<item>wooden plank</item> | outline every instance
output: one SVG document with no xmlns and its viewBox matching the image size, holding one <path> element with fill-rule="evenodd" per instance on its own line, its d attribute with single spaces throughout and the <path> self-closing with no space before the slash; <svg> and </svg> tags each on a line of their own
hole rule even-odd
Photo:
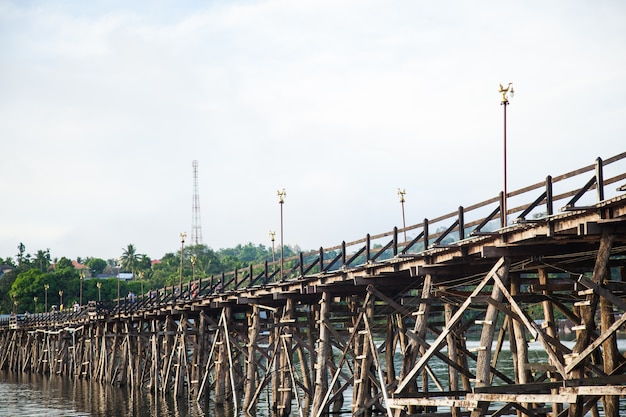
<svg viewBox="0 0 626 417">
<path fill-rule="evenodd" d="M 464 398 L 469 401 L 486 402 L 503 402 L 526 403 L 571 403 L 576 401 L 577 395 L 573 393 L 547 394 L 510 394 L 496 393 L 498 394 L 480 393 L 469 394 Z"/>
</svg>

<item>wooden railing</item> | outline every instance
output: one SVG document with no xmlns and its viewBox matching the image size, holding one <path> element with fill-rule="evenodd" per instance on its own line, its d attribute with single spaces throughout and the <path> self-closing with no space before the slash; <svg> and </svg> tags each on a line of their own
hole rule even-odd
<svg viewBox="0 0 626 417">
<path fill-rule="evenodd" d="M 368 235 L 364 238 L 330 247 L 300 254 L 283 260 L 286 266 L 284 279 L 301 278 L 311 274 L 355 267 L 399 256 L 414 256 L 436 247 L 459 244 L 466 239 L 485 234 L 496 233 L 500 230 L 518 223 L 544 221 L 560 212 L 580 209 L 614 197 L 626 190 L 626 186 L 620 183 L 626 179 L 626 152 L 604 160 L 597 158 L 595 163 L 555 177 L 548 176 L 545 180 L 511 192 L 507 194 L 508 206 L 506 215 L 502 212 L 504 193 L 490 199 L 466 207 L 460 206 L 456 211 L 403 228 L 395 228 L 391 231 L 375 235 Z M 280 280 L 279 261 L 246 267 L 212 278 L 226 291 L 257 285 L 265 285 Z M 399 239 L 405 232 L 407 236 L 406 242 Z M 595 190 L 594 196 L 589 194 Z"/>
<path fill-rule="evenodd" d="M 368 234 L 364 238 L 309 252 L 303 253 L 284 259 L 284 277 L 280 276 L 280 260 L 254 265 L 187 283 L 181 287 L 177 285 L 150 292 L 133 300 L 125 299 L 115 300 L 109 304 L 99 304 L 97 308 L 83 308 L 78 312 L 43 313 L 19 319 L 28 321 L 39 320 L 42 325 L 48 322 L 63 322 L 103 311 L 122 314 L 129 314 L 140 309 L 150 310 L 155 307 L 189 301 L 212 294 L 228 292 L 250 287 L 267 285 L 284 280 L 301 279 L 311 275 L 358 267 L 396 257 L 418 256 L 433 248 L 462 244 L 464 240 L 485 234 L 498 233 L 503 229 L 520 223 L 545 221 L 561 212 L 584 209 L 584 204 L 591 205 L 615 197 L 626 190 L 626 152 L 604 160 L 597 158 L 595 163 L 555 177 L 548 176 L 546 180 L 509 193 L 507 197 L 507 214 L 502 213 L 504 198 L 503 192 L 493 198 L 466 207 L 460 206 L 457 210 L 432 219 L 425 219 L 420 223 L 375 235 Z M 9 327 L 9 318 L 0 319 L 0 328 Z M 404 241 L 399 238 L 406 233 L 408 238 Z"/>
</svg>

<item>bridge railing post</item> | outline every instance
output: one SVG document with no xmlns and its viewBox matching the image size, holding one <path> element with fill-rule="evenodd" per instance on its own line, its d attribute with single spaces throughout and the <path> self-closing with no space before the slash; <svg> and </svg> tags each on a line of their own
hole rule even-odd
<svg viewBox="0 0 626 417">
<path fill-rule="evenodd" d="M 458 211 L 458 228 L 459 228 L 458 232 L 459 240 L 463 240 L 465 237 L 464 212 L 464 208 L 463 206 L 459 206 Z"/>
<path fill-rule="evenodd" d="M 506 209 L 504 192 L 500 192 L 499 197 L 500 203 L 500 225 L 503 229 L 506 225 L 506 220 L 507 216 Z"/>
<path fill-rule="evenodd" d="M 598 157 L 596 160 L 596 182 L 598 202 L 603 201 L 604 199 L 604 191 L 603 168 L 603 163 L 602 159 Z"/>
<path fill-rule="evenodd" d="M 553 200 L 553 196 L 552 177 L 547 175 L 546 180 L 546 185 L 545 183 L 546 191 L 546 211 L 548 216 L 549 216 L 553 215 L 554 211 Z"/>
<path fill-rule="evenodd" d="M 393 232 L 393 255 L 395 258 L 398 254 L 398 227 L 394 227 Z"/>
<path fill-rule="evenodd" d="M 371 237 L 369 233 L 366 236 L 366 251 L 365 249 L 366 255 L 366 263 L 370 263 L 371 259 Z"/>
<path fill-rule="evenodd" d="M 426 218 L 424 219 L 423 228 L 423 234 L 424 250 L 428 250 L 429 242 L 429 234 L 428 225 L 429 227 L 428 219 Z"/>
<path fill-rule="evenodd" d="M 320 247 L 319 250 L 319 258 L 320 272 L 325 272 L 324 269 L 324 251 L 323 247 Z"/>
</svg>

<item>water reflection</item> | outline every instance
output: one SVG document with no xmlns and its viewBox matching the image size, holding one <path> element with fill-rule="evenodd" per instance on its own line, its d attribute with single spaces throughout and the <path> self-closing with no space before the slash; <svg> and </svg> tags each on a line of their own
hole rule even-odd
<svg viewBox="0 0 626 417">
<path fill-rule="evenodd" d="M 33 374 L 17 374 L 0 370 L 0 417 L 28 416 L 33 417 L 106 417 L 114 416 L 127 417 L 205 417 L 209 416 L 226 417 L 234 417 L 233 407 L 217 407 L 211 404 L 200 404 L 194 401 L 189 401 L 135 392 L 119 387 L 115 387 L 78 379 L 71 380 L 57 376 L 45 376 Z"/>
</svg>

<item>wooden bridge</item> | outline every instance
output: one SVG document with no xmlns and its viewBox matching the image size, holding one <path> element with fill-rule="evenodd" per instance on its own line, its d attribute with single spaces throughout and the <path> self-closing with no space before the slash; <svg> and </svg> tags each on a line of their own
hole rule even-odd
<svg viewBox="0 0 626 417">
<path fill-rule="evenodd" d="M 355 415 L 501 416 L 506 414 L 583 416 L 589 411 L 615 417 L 626 409 L 620 401 L 626 394 L 626 357 L 618 350 L 617 335 L 626 322 L 626 152 L 510 193 L 505 206 L 502 195 L 421 223 L 284 260 L 286 267 L 282 274 L 277 263 L 266 263 L 141 296 L 133 302 L 121 300 L 109 308 L 96 303 L 82 310 L 14 317 L 0 323 L 0 369 L 70 376 L 197 400 L 209 399 L 217 404 L 231 403 L 239 410 L 253 415 L 260 397 L 271 405 L 273 415 L 319 416 L 348 409 Z M 569 322 L 576 341 L 568 347 L 558 330 L 558 317 Z M 506 375 L 499 366 L 505 344 L 509 344 L 515 371 Z M 548 357 L 540 361 L 528 353 L 530 343 L 540 343 Z M 435 374 L 433 367 L 446 366 L 446 375 Z"/>
</svg>

